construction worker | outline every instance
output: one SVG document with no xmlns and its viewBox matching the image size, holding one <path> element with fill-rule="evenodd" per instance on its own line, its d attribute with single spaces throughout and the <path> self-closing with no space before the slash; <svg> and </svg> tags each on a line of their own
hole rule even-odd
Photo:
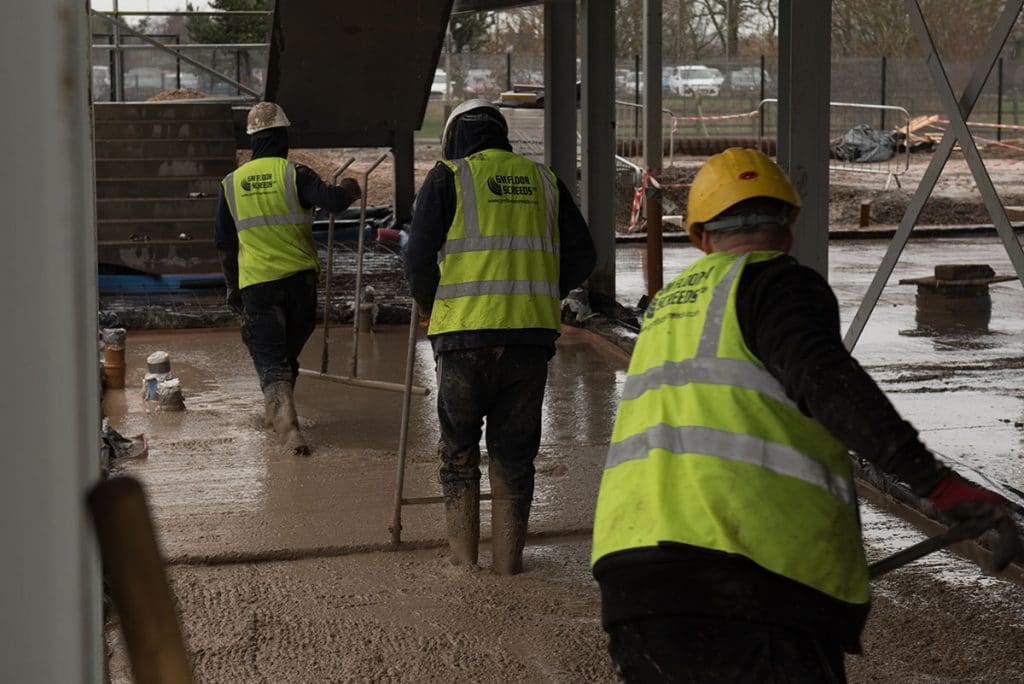
<svg viewBox="0 0 1024 684">
<path fill-rule="evenodd" d="M 243 316 L 242 337 L 254 362 L 265 401 L 265 422 L 282 437 L 287 453 L 306 456 L 311 452 L 300 431 L 293 393 L 299 367 L 298 356 L 315 327 L 319 263 L 312 233 L 314 206 L 339 213 L 362 195 L 357 181 L 345 177 L 338 186 L 327 186 L 312 169 L 287 160 L 288 146 L 287 126 L 291 125 L 281 107 L 274 103 L 261 102 L 252 107 L 247 117 L 247 132 L 251 137 L 252 159 L 222 180 L 214 237 L 225 277 L 228 303 Z"/>
<path fill-rule="evenodd" d="M 625 383 L 597 502 L 593 534 L 592 567 L 602 593 L 602 623 L 609 636 L 609 651 L 625 681 L 760 681 L 845 682 L 843 652 L 859 652 L 859 636 L 869 611 L 868 571 L 863 550 L 849 450 L 903 481 L 953 521 L 988 515 L 999 517 L 997 564 L 1005 566 L 1019 550 L 1019 537 L 1002 498 L 964 480 L 936 460 L 840 341 L 838 302 L 824 278 L 787 255 L 793 241 L 790 226 L 800 208 L 800 198 L 780 168 L 758 151 L 734 148 L 710 158 L 692 181 L 687 210 L 687 230 L 704 255 L 658 293 L 646 310 Z"/>
<path fill-rule="evenodd" d="M 442 160 L 429 173 L 416 199 L 406 256 L 406 274 L 419 309 L 430 318 L 428 332 L 437 362 L 442 482 L 451 562 L 456 565 L 475 565 L 478 558 L 481 426 L 486 416 L 488 467 L 492 498 L 492 569 L 500 575 L 520 572 L 534 485 L 534 460 L 539 449 L 542 406 L 549 359 L 553 356 L 560 329 L 560 300 L 587 278 L 597 260 L 589 230 L 567 187 L 549 168 L 512 152 L 505 118 L 495 106 L 483 100 L 470 100 L 453 109 L 442 135 Z"/>
</svg>

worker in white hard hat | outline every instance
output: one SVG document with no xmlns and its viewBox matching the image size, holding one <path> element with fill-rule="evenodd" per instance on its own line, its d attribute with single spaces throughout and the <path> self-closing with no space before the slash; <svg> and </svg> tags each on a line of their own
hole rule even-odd
<svg viewBox="0 0 1024 684">
<path fill-rule="evenodd" d="M 416 199 L 406 256 L 406 274 L 420 310 L 430 317 L 428 332 L 437 361 L 439 418 L 441 427 L 440 466 L 451 563 L 472 566 L 478 561 L 481 436 L 485 417 L 492 518 L 492 569 L 498 574 L 520 573 L 534 487 L 534 461 L 540 444 L 541 414 L 548 365 L 560 330 L 560 300 L 588 277 L 597 260 L 589 230 L 568 188 L 548 167 L 512 152 L 506 120 L 497 107 L 483 100 L 472 100 L 457 106 L 448 119 L 442 137 L 442 159 L 427 176 Z"/>
<path fill-rule="evenodd" d="M 266 425 L 280 434 L 288 454 L 307 455 L 311 452 L 300 430 L 293 392 L 299 366 L 298 356 L 315 327 L 319 262 L 311 231 L 315 206 L 330 212 L 341 212 L 362 195 L 357 181 L 345 177 L 337 187 L 325 184 L 313 170 L 288 160 L 288 120 L 282 108 L 273 102 L 261 102 L 252 107 L 247 118 L 247 132 L 251 137 L 252 158 L 222 180 L 215 229 L 215 240 L 225 276 L 228 303 L 242 315 L 242 338 L 253 360 L 263 394 Z"/>
<path fill-rule="evenodd" d="M 592 566 L 602 594 L 602 623 L 609 636 L 609 650 L 624 681 L 731 681 L 844 682 L 844 652 L 859 652 L 859 637 L 869 611 L 869 572 L 863 549 L 850 452 L 907 485 L 953 523 L 987 515 L 998 527 L 993 548 L 997 570 L 1020 553 L 1020 539 L 1004 498 L 969 482 L 938 462 L 841 342 L 837 301 L 824 277 L 787 255 L 794 241 L 790 227 L 800 208 L 800 198 L 779 166 L 756 150 L 733 148 L 711 157 L 696 175 L 689 192 L 687 225 L 692 241 L 706 253 L 656 295 L 645 314 L 626 378 L 598 496 L 593 531 Z"/>
</svg>

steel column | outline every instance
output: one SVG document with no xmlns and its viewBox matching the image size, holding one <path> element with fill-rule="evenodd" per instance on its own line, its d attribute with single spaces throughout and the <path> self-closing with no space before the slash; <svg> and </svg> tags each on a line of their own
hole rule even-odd
<svg viewBox="0 0 1024 684">
<path fill-rule="evenodd" d="M 394 196 L 393 203 L 396 227 L 411 222 L 412 209 L 415 193 L 415 182 L 414 163 L 415 159 L 414 140 L 414 133 L 410 130 L 406 131 L 398 130 L 395 134 L 394 144 L 392 150 L 394 167 L 393 172 L 394 176 L 393 181 Z"/>
<path fill-rule="evenodd" d="M 544 90 L 545 94 L 544 125 L 545 161 L 575 195 L 577 185 L 577 113 L 575 68 L 576 48 L 576 12 L 575 3 L 557 2 L 546 2 L 544 9 Z"/>
<path fill-rule="evenodd" d="M 794 239 L 793 255 L 802 263 L 813 268 L 826 277 L 828 272 L 828 199 L 829 185 L 827 149 L 829 137 L 830 51 L 831 40 L 829 31 L 814 31 L 812 36 L 805 31 L 808 26 L 831 27 L 831 3 L 818 0 L 779 0 L 779 87 L 778 160 L 799 192 L 803 206 L 793 227 Z"/>
<path fill-rule="evenodd" d="M 103 682 L 102 615 L 98 555 L 85 504 L 85 493 L 99 478 L 100 385 L 98 355 L 96 241 L 92 147 L 89 119 L 89 33 L 86 4 L 78 0 L 38 0 L 17 5 L 17 20 L 0 23 L 0 62 L 8 66 L 0 72 L 0 87 L 18 101 L 0 110 L 0 122 L 9 158 L 32 162 L 7 165 L 0 173 L 0 199 L 5 207 L 5 244 L 0 256 L 0 309 L 12 326 L 4 340 L 4 396 L 0 413 L 6 466 L 0 485 L 0 543 L 5 550 L 0 569 L 0 661 L 5 682 Z"/>
<path fill-rule="evenodd" d="M 615 4 L 606 0 L 581 0 L 583 27 L 583 73 L 582 96 L 583 135 L 582 193 L 582 211 L 587 219 L 597 252 L 597 265 L 589 280 L 591 302 L 598 307 L 611 306 L 615 301 L 615 232 L 614 217 L 615 195 L 615 124 L 614 51 L 609 48 L 615 44 Z"/>
<path fill-rule="evenodd" d="M 643 36 L 645 85 L 643 97 L 644 105 L 644 144 L 645 168 L 656 179 L 661 177 L 663 160 L 662 99 L 661 77 L 662 67 L 662 0 L 644 0 L 644 31 Z M 663 287 L 662 192 L 649 186 L 646 201 L 647 229 L 647 295 L 651 299 Z"/>
</svg>

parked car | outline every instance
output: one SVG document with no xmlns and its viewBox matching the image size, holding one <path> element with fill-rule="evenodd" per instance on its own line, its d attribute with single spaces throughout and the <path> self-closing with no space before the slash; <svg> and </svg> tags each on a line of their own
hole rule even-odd
<svg viewBox="0 0 1024 684">
<path fill-rule="evenodd" d="M 680 96 L 691 96 L 695 93 L 708 96 L 718 96 L 725 79 L 721 72 L 717 69 L 701 65 L 684 65 L 673 68 L 670 77 L 669 86 L 672 92 Z"/>
<path fill-rule="evenodd" d="M 467 98 L 485 98 L 496 94 L 498 87 L 492 73 L 489 69 L 469 69 L 466 74 L 464 81 L 464 93 Z"/>
<path fill-rule="evenodd" d="M 619 94 L 635 95 L 638 91 L 638 84 L 640 95 L 644 92 L 643 72 L 639 73 L 633 70 L 621 69 L 616 71 L 616 87 Z"/>
<path fill-rule="evenodd" d="M 448 92 L 448 78 L 444 69 L 436 69 L 434 75 L 430 90 L 430 98 L 443 98 L 447 96 Z"/>
<path fill-rule="evenodd" d="M 762 74 L 761 69 L 755 66 L 748 66 L 730 71 L 728 75 L 728 87 L 735 92 L 745 92 L 752 93 L 760 91 Z M 774 82 L 770 74 L 766 70 L 763 74 L 764 80 L 764 84 L 766 91 L 772 87 Z"/>
</svg>

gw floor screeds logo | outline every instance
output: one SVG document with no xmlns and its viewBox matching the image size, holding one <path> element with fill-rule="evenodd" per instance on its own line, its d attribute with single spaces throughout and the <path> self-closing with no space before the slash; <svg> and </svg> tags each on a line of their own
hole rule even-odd
<svg viewBox="0 0 1024 684">
<path fill-rule="evenodd" d="M 245 177 L 241 180 L 240 184 L 243 190 L 247 191 L 266 189 L 272 188 L 275 182 L 272 174 L 267 173 L 265 174 L 253 174 Z"/>
<path fill-rule="evenodd" d="M 523 175 L 516 176 L 510 175 L 496 175 L 487 179 L 487 187 L 494 195 L 502 197 L 507 196 L 531 196 L 535 194 L 535 189 L 529 176 Z"/>
</svg>

